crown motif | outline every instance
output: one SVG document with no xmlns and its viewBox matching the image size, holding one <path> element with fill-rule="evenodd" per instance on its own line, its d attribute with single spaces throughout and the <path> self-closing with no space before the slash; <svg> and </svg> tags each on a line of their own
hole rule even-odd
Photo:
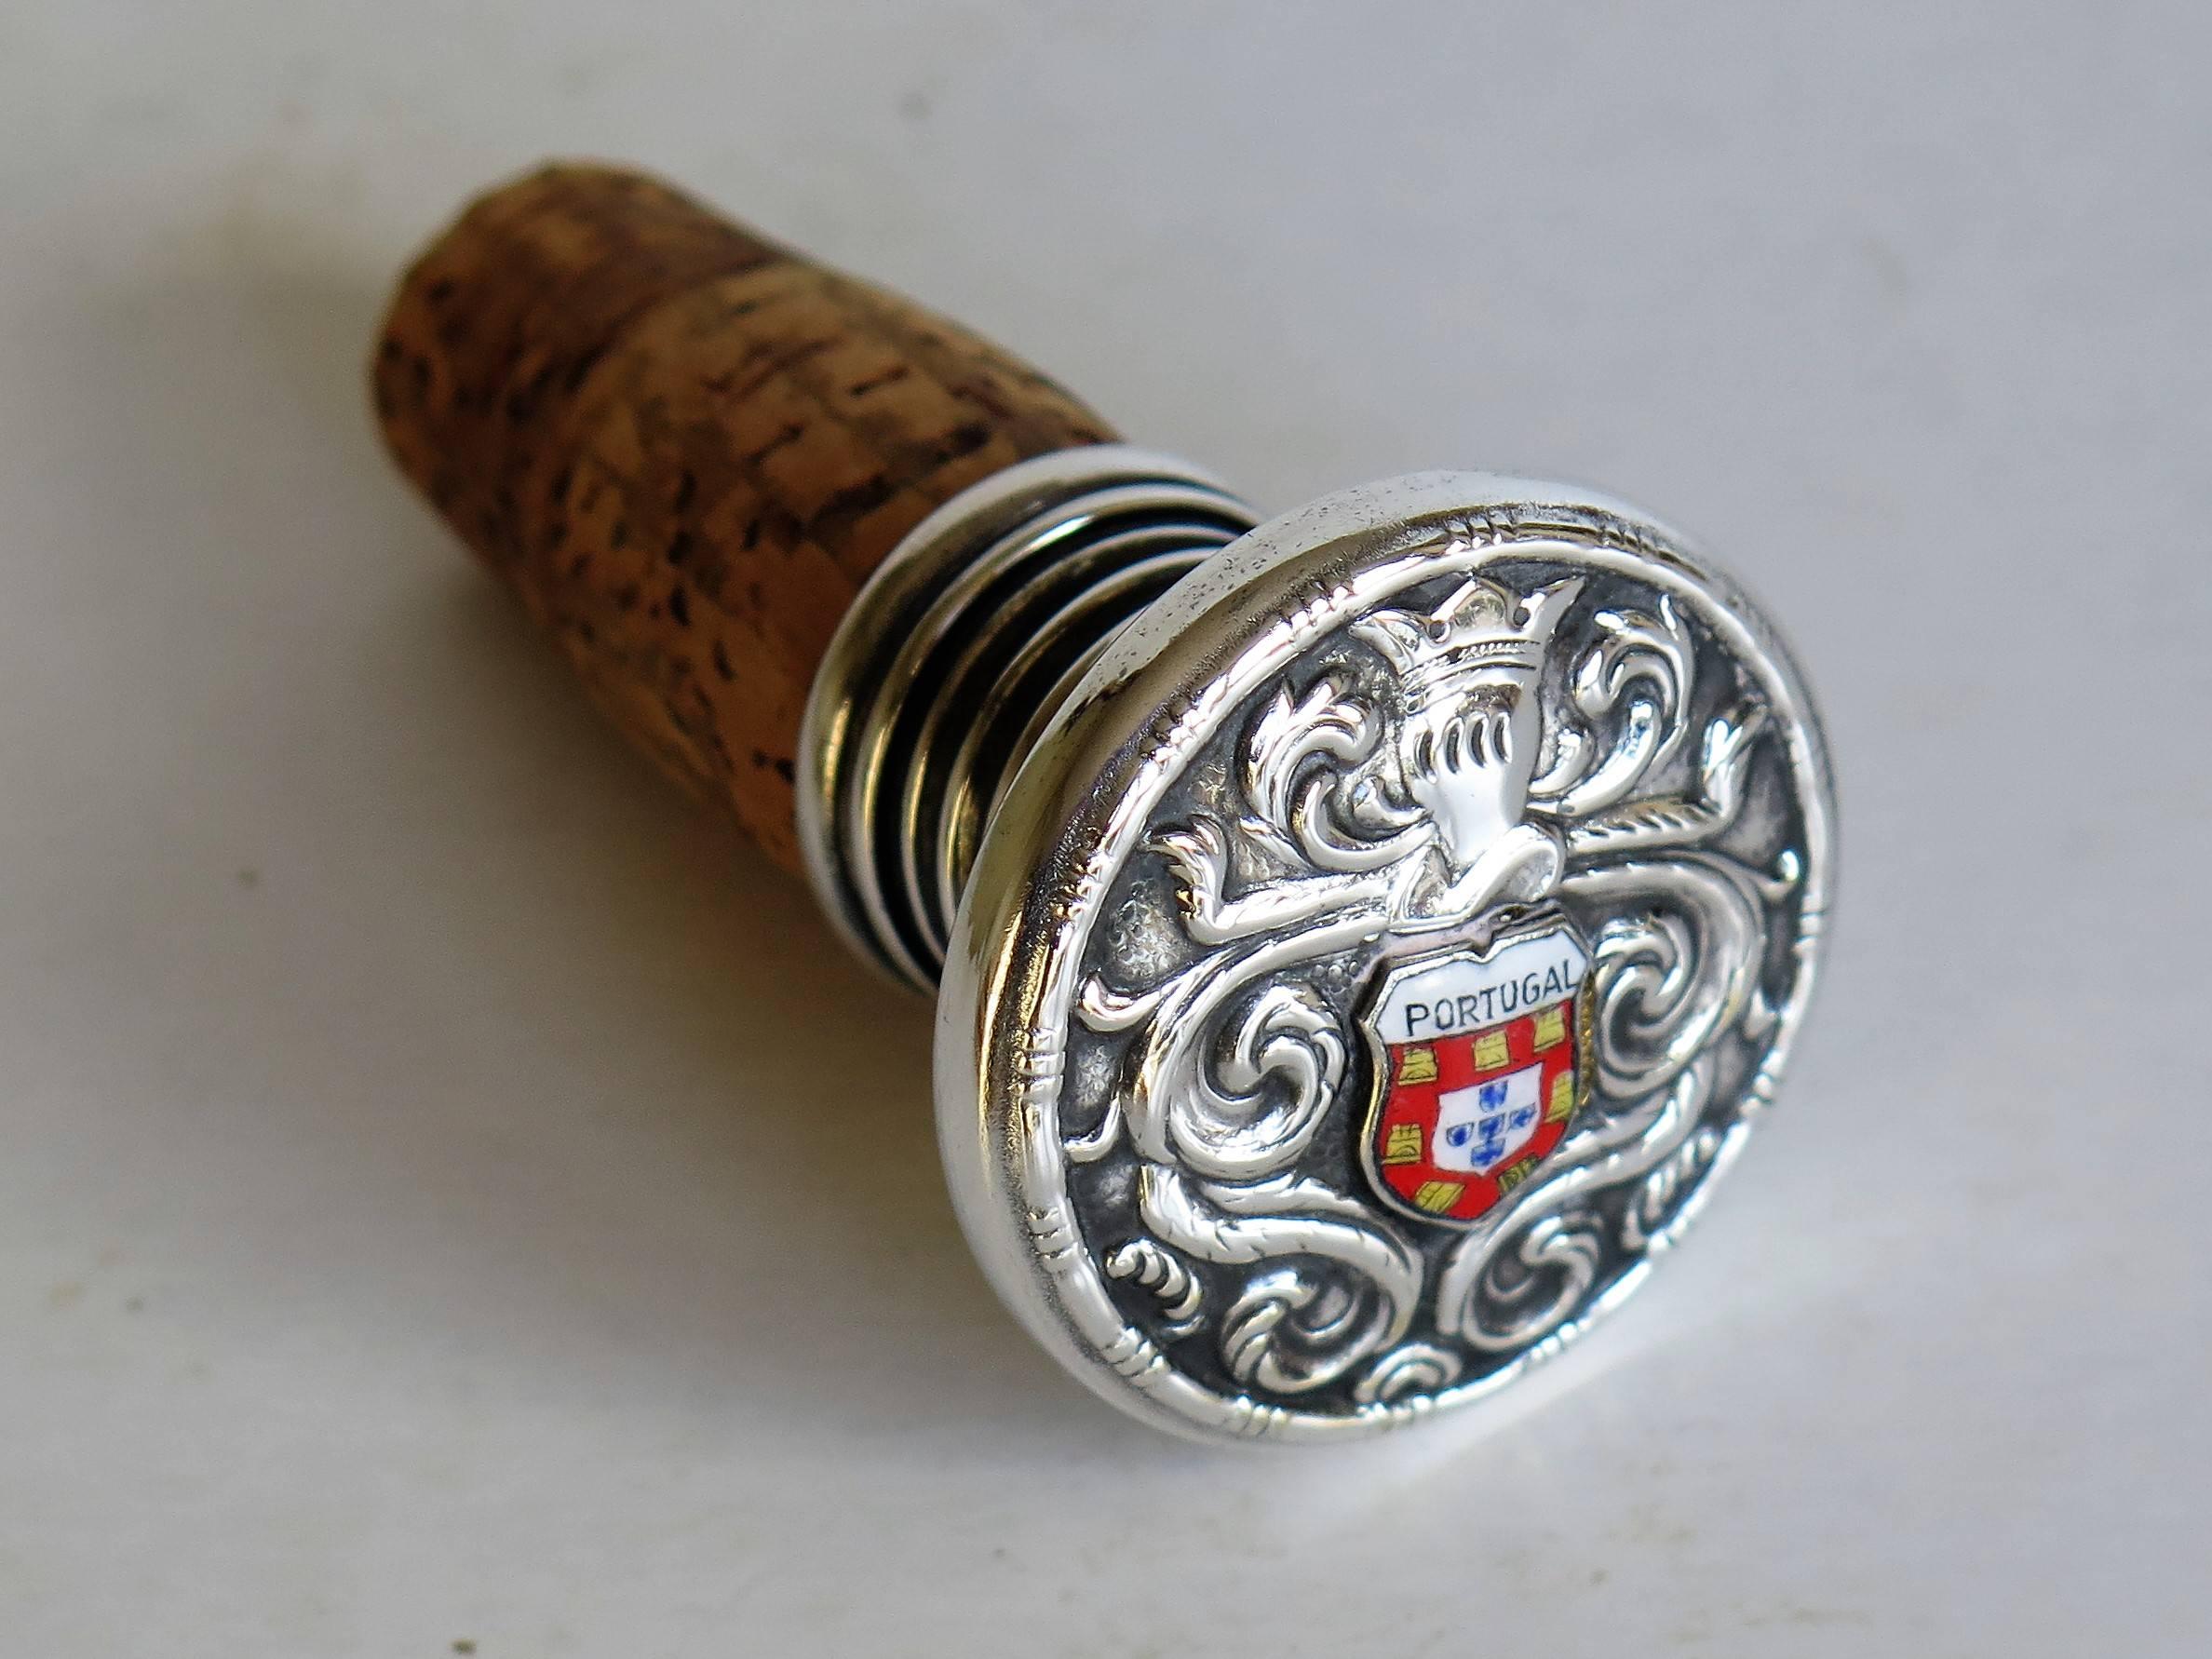
<svg viewBox="0 0 2212 1659">
<path fill-rule="evenodd" d="M 1554 631 L 1582 583 L 1579 579 L 1563 580 L 1521 598 L 1490 578 L 1471 577 L 1430 614 L 1395 610 L 1375 612 L 1354 625 L 1353 633 L 1375 647 L 1395 669 L 1409 707 L 1449 705 L 1479 684 L 1524 683 L 1539 671 Z"/>
<path fill-rule="evenodd" d="M 1584 583 L 1570 577 L 1520 596 L 1490 578 L 1476 576 L 1460 585 L 1434 612 L 1378 611 L 1354 624 L 1353 633 L 1380 652 L 1396 674 L 1403 704 L 1396 738 L 1406 792 L 1426 813 L 1455 881 L 1485 859 L 1505 856 L 1508 844 L 1533 832 L 1520 828 L 1542 735 L 1536 686 L 1552 637 Z"/>
</svg>

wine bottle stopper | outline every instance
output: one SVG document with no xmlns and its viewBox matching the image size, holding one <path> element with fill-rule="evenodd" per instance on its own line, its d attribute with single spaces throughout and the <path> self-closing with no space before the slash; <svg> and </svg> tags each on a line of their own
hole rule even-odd
<svg viewBox="0 0 2212 1659">
<path fill-rule="evenodd" d="M 934 1095 L 949 1189 L 978 1261 L 1041 1344 L 1102 1396 L 1160 1427 L 1200 1436 L 1337 1437 L 1406 1423 L 1488 1395 L 1555 1353 L 1628 1296 L 1694 1215 L 1773 1097 L 1810 995 L 1834 865 L 1832 793 L 1815 711 L 1779 637 L 1733 580 L 1656 519 L 1588 490 L 1477 473 L 1423 473 L 1337 492 L 1264 523 L 1209 474 L 1126 443 L 1068 393 L 959 327 L 788 251 L 634 173 L 549 168 L 475 203 L 405 276 L 378 345 L 373 377 L 382 428 L 406 472 L 516 590 L 624 728 L 808 879 L 845 940 L 886 977 L 937 996 Z"/>
</svg>

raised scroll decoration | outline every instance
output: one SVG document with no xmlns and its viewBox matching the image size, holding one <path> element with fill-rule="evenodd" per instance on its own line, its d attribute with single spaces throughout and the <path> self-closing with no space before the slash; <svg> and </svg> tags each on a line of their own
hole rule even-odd
<svg viewBox="0 0 2212 1659">
<path fill-rule="evenodd" d="M 1793 856 L 1758 870 L 1717 845 L 1737 817 L 1764 714 L 1738 681 L 1711 697 L 1686 764 L 1699 650 L 1673 599 L 1578 611 L 1585 582 L 1575 575 L 1518 589 L 1477 573 L 1429 608 L 1374 610 L 1352 626 L 1353 645 L 1283 678 L 1242 727 L 1219 789 L 1149 843 L 1171 875 L 1179 945 L 1171 965 L 1143 984 L 1087 981 L 1078 1009 L 1086 1028 L 1124 1042 L 1103 1116 L 1065 1150 L 1078 1163 L 1126 1149 L 1143 1234 L 1119 1245 L 1111 1270 L 1159 1298 L 1162 1341 L 1215 1342 L 1221 1368 L 1240 1386 L 1296 1396 L 1342 1381 L 1363 1408 L 1445 1389 L 1468 1370 L 1543 1342 L 1585 1307 L 1607 1269 L 1652 1247 L 1720 1152 L 1725 1127 L 1707 1120 L 1717 1044 L 1732 1032 L 1756 1042 L 1774 1018 L 1761 996 L 1769 913 L 1797 878 Z M 1318 1137 L 1345 1132 L 1341 1104 L 1356 1053 L 1342 964 L 1430 933 L 1482 941 L 1533 910 L 1559 904 L 1590 923 L 1596 1089 L 1562 1143 L 1510 1198 L 1447 1245 L 1312 1172 Z M 1670 791 L 1646 786 L 1665 773 L 1684 780 Z"/>
</svg>

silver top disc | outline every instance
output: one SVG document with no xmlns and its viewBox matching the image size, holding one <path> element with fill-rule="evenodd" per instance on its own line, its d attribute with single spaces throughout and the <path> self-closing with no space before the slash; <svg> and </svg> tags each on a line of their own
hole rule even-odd
<svg viewBox="0 0 2212 1659">
<path fill-rule="evenodd" d="M 1341 492 L 1261 526 L 1207 560 L 1113 640 L 1023 762 L 989 825 L 955 921 L 940 996 L 936 1088 L 942 1148 L 962 1222 L 1001 1296 L 1045 1345 L 1104 1397 L 1163 1427 L 1200 1436 L 1333 1437 L 1393 1426 L 1488 1393 L 1561 1346 L 1626 1296 L 1691 1218 L 1771 1097 L 1806 1005 L 1833 873 L 1832 800 L 1816 718 L 1780 640 L 1735 586 L 1642 514 L 1580 490 L 1478 474 L 1423 474 Z"/>
</svg>

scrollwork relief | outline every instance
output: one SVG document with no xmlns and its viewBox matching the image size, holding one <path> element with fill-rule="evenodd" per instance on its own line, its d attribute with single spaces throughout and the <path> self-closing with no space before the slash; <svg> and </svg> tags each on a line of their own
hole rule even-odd
<svg viewBox="0 0 2212 1659">
<path fill-rule="evenodd" d="M 1212 777 L 1149 834 L 1135 879 L 1171 919 L 1180 948 L 1165 969 L 1141 975 L 1102 955 L 1083 983 L 1075 1018 L 1112 1054 L 1111 1080 L 1064 1146 L 1071 1164 L 1128 1168 L 1140 1234 L 1112 1245 L 1107 1273 L 1151 1297 L 1159 1339 L 1207 1346 L 1226 1387 L 1345 1410 L 1375 1409 L 1448 1389 L 1560 1330 L 1661 1235 L 1716 1160 L 1733 1104 L 1717 1099 L 1720 1057 L 1730 1043 L 1756 1047 L 1774 1018 L 1766 980 L 1802 862 L 1782 812 L 1766 811 L 1756 855 L 1733 851 L 1771 722 L 1757 687 L 1675 596 L 1593 579 L 1560 559 L 1482 568 L 1367 612 L 1253 697 Z M 1551 911 L 1574 918 L 1589 941 L 1593 1094 L 1535 1175 L 1465 1233 L 1442 1232 L 1379 1207 L 1344 1153 L 1361 1056 L 1356 991 L 1360 965 L 1408 940 L 1473 938 Z"/>
</svg>

